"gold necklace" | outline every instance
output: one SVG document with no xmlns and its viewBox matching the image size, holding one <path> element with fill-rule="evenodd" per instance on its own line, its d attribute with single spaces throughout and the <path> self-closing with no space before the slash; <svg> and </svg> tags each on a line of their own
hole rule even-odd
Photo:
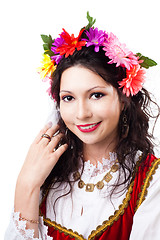
<svg viewBox="0 0 160 240">
<path fill-rule="evenodd" d="M 87 183 L 87 184 L 82 180 L 79 172 L 78 171 L 73 174 L 73 177 L 76 182 L 79 178 L 78 185 L 78 186 L 81 190 L 84 186 L 86 187 L 85 190 L 87 192 L 93 192 L 95 187 L 97 187 L 97 189 L 102 189 L 104 186 L 104 181 L 108 183 L 112 178 L 114 177 L 110 174 L 116 172 L 119 168 L 118 163 L 117 165 L 118 161 L 117 159 L 116 162 L 111 168 L 110 171 L 106 173 L 102 180 L 97 182 L 96 184 L 91 183 Z"/>
</svg>

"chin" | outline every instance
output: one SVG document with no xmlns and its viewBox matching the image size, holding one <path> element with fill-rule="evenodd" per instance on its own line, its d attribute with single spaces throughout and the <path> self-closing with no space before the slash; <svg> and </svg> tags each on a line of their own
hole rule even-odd
<svg viewBox="0 0 160 240">
<path fill-rule="evenodd" d="M 84 143 L 82 144 L 90 145 L 94 145 L 99 143 L 101 141 L 98 141 L 98 138 L 96 141 L 95 137 L 93 138 L 78 138 Z"/>
</svg>

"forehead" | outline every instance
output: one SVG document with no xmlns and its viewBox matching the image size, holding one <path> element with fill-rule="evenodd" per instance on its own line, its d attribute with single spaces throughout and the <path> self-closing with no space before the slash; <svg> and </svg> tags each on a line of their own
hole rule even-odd
<svg viewBox="0 0 160 240">
<path fill-rule="evenodd" d="M 87 88 L 91 88 L 95 86 L 106 86 L 104 87 L 111 86 L 105 80 L 96 73 L 95 73 L 89 69 L 86 68 L 82 66 L 74 66 L 65 70 L 62 74 L 60 84 L 60 90 L 63 88 L 82 88 L 80 87 Z"/>
</svg>

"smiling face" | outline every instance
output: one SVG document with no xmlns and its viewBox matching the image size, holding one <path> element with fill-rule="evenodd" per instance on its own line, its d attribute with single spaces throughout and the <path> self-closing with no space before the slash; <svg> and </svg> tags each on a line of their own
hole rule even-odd
<svg viewBox="0 0 160 240">
<path fill-rule="evenodd" d="M 104 81 L 104 79 L 97 74 L 88 69 L 81 66 L 74 66 L 69 68 L 62 73 L 60 85 L 60 113 L 63 120 L 66 125 L 85 145 L 101 146 L 108 146 L 111 142 L 116 144 L 117 138 L 117 131 L 119 119 L 122 108 L 116 89 L 112 86 Z"/>
</svg>

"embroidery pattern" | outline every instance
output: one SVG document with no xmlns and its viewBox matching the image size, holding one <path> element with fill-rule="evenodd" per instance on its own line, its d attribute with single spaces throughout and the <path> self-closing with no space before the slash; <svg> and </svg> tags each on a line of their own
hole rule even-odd
<svg viewBox="0 0 160 240">
<path fill-rule="evenodd" d="M 111 215 L 108 220 L 104 221 L 102 224 L 102 225 L 97 226 L 96 230 L 93 230 L 90 235 L 89 234 L 88 240 L 92 240 L 97 236 L 101 235 L 108 227 L 113 225 L 114 222 L 118 220 L 121 215 L 123 215 L 124 212 L 128 205 L 131 198 L 131 194 L 133 190 L 134 182 L 134 180 L 133 180 L 130 185 L 126 194 L 125 198 L 124 198 L 122 203 L 119 207 L 119 209 L 115 211 L 114 215 Z M 139 197 L 137 201 L 136 211 L 143 201 L 144 201 L 147 194 L 147 188 L 148 188 L 154 174 L 160 163 L 160 159 L 155 159 L 152 163 L 149 169 L 146 174 L 146 176 L 143 182 L 143 184 L 141 188 L 141 193 L 140 191 Z M 75 233 L 72 229 L 68 229 L 47 218 L 46 219 L 40 211 L 40 215 L 43 216 L 44 222 L 51 227 L 54 227 L 54 229 L 64 233 L 65 235 L 69 235 L 71 238 L 75 238 L 77 240 L 86 240 L 84 237 L 75 231 Z M 137 163 L 136 170 L 138 169 L 140 163 L 140 159 Z M 47 192 L 46 195 L 48 194 Z M 44 198 L 46 197 L 45 195 Z"/>
<path fill-rule="evenodd" d="M 145 199 L 148 192 L 148 188 L 150 185 L 150 181 L 152 180 L 154 173 L 155 175 L 156 170 L 158 167 L 160 163 L 160 159 L 155 159 L 152 163 L 147 173 L 146 174 L 146 178 L 145 178 L 142 186 L 141 187 L 141 192 L 140 192 L 138 197 L 137 204 L 135 211 L 136 212 L 139 207 Z"/>
</svg>

